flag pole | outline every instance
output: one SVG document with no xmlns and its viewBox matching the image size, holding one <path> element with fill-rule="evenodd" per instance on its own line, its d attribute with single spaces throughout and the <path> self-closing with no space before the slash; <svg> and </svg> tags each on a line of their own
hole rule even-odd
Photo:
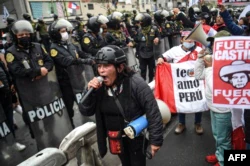
<svg viewBox="0 0 250 166">
<path fill-rule="evenodd" d="M 66 5 L 65 0 L 63 0 L 65 13 L 67 19 L 68 21 L 68 16 L 67 9 Z"/>
</svg>

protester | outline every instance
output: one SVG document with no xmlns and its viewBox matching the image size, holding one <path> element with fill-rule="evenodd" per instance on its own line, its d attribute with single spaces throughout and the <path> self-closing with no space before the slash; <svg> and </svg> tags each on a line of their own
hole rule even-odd
<svg viewBox="0 0 250 166">
<path fill-rule="evenodd" d="M 207 101 L 208 106 L 210 109 L 211 121 L 212 131 L 214 138 L 216 142 L 216 150 L 215 154 L 206 156 L 206 161 L 210 163 L 215 164 L 214 166 L 224 166 L 224 150 L 230 150 L 231 148 L 231 135 L 232 131 L 231 114 L 231 110 L 230 108 L 226 108 L 216 107 L 212 105 L 213 76 L 212 65 L 212 52 L 204 50 L 200 51 L 202 52 L 199 52 L 198 58 L 195 65 L 195 71 L 194 69 L 196 79 L 204 79 L 206 84 L 205 85 L 205 94 Z M 229 32 L 223 30 L 223 31 L 218 32 L 214 37 L 230 36 Z"/>
<path fill-rule="evenodd" d="M 157 61 L 157 64 L 162 64 L 164 61 L 165 60 L 168 62 L 172 63 L 176 63 L 191 60 L 196 60 L 198 53 L 201 49 L 200 47 L 196 46 L 194 41 L 192 40 L 186 40 L 186 38 L 190 33 L 191 32 L 190 29 L 185 29 L 187 30 L 182 31 L 182 37 L 181 42 L 182 44 L 178 46 L 176 46 L 172 48 L 163 54 L 161 58 L 160 56 Z M 195 114 L 195 130 L 197 134 L 203 134 L 203 129 L 201 125 L 202 112 L 198 112 L 196 113 Z M 178 134 L 182 133 L 185 129 L 186 128 L 185 123 L 185 114 L 183 113 L 179 113 L 179 123 L 176 128 L 175 131 L 176 134 Z"/>
<path fill-rule="evenodd" d="M 107 136 L 109 139 L 110 152 L 114 154 L 118 154 L 123 166 L 145 166 L 146 162 L 145 149 L 142 148 L 145 147 L 142 134 L 134 139 L 128 138 L 123 132 L 123 130 L 130 121 L 132 121 L 145 114 L 148 120 L 149 141 L 151 149 L 152 157 L 159 150 L 163 142 L 163 137 L 162 118 L 152 91 L 143 79 L 126 66 L 126 56 L 123 50 L 116 46 L 112 45 L 104 46 L 97 54 L 96 59 L 98 73 L 103 79 L 103 85 L 97 78 L 93 78 L 88 84 L 88 91 L 92 88 L 96 89 L 80 106 L 80 110 L 83 115 L 86 116 L 96 115 L 97 131 L 97 136 L 99 151 L 102 158 L 107 153 L 106 140 Z M 115 146 L 113 144 L 115 140 Z"/>
</svg>

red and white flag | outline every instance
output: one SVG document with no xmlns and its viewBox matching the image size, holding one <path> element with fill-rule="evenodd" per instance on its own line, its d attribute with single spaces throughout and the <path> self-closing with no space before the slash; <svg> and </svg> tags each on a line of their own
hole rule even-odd
<svg viewBox="0 0 250 166">
<path fill-rule="evenodd" d="M 68 4 L 68 8 L 72 9 L 76 9 L 76 10 L 80 9 L 80 5 L 79 7 L 76 3 L 72 2 L 69 2 Z"/>
<path fill-rule="evenodd" d="M 194 70 L 195 60 L 186 61 L 179 63 L 166 63 L 157 66 L 155 78 L 156 82 L 155 89 L 155 97 L 162 100 L 167 104 L 170 109 L 171 113 L 189 113 L 200 112 L 208 110 L 205 97 L 204 84 L 204 80 L 196 80 L 194 76 Z"/>
</svg>

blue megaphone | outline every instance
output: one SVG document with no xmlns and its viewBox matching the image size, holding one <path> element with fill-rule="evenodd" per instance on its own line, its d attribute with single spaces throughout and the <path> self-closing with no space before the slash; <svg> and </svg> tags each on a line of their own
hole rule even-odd
<svg viewBox="0 0 250 166">
<path fill-rule="evenodd" d="M 144 115 L 140 117 L 129 123 L 127 127 L 125 128 L 124 129 L 125 134 L 131 139 L 133 139 L 138 136 L 139 136 L 142 131 L 146 128 L 148 127 L 148 121 L 146 117 L 146 115 Z M 169 107 L 162 101 L 158 99 L 156 99 L 163 121 L 163 124 L 166 124 L 170 121 L 171 115 Z"/>
</svg>

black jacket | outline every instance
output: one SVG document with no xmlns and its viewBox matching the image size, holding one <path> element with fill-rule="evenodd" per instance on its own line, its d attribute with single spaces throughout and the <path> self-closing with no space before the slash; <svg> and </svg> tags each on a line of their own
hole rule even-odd
<svg viewBox="0 0 250 166">
<path fill-rule="evenodd" d="M 90 55 L 95 56 L 96 54 L 99 50 L 100 49 L 106 45 L 107 45 L 105 41 L 100 35 L 94 36 L 91 32 L 87 32 L 83 37 L 81 43 L 82 50 L 86 52 L 87 53 L 92 54 Z"/>
<path fill-rule="evenodd" d="M 11 78 L 5 67 L 4 63 L 1 61 L 0 62 L 0 95 L 2 95 L 1 91 L 2 92 L 6 92 L 4 91 L 9 90 L 11 83 L 12 85 L 11 81 Z M 2 86 L 4 87 L 1 87 Z"/>
<path fill-rule="evenodd" d="M 149 123 L 148 127 L 149 135 L 149 143 L 157 146 L 161 146 L 163 142 L 163 131 L 162 118 L 157 104 L 152 91 L 143 79 L 135 74 L 129 77 L 125 77 L 123 84 L 123 91 L 117 96 L 123 108 L 127 121 L 132 121 L 145 114 L 146 114 Z M 107 150 L 106 142 L 107 132 L 105 128 L 104 120 L 104 116 L 100 110 L 100 106 L 102 99 L 103 93 L 107 92 L 106 91 L 104 86 L 100 88 L 86 100 L 83 104 L 79 105 L 79 109 L 81 113 L 85 116 L 91 116 L 95 114 L 96 116 L 98 145 L 100 153 L 102 157 L 106 154 Z M 125 93 L 122 95 L 120 94 Z"/>
<path fill-rule="evenodd" d="M 194 23 L 187 18 L 181 11 L 176 17 L 175 19 L 178 21 L 182 21 L 183 27 L 186 28 L 194 28 L 195 24 L 196 23 Z"/>
<path fill-rule="evenodd" d="M 83 52 L 79 51 L 74 45 L 70 43 L 66 44 L 67 48 L 65 48 L 63 44 L 59 43 L 52 43 L 50 49 L 50 54 L 55 63 L 55 67 L 57 76 L 59 81 L 62 81 L 69 80 L 68 72 L 66 70 L 68 66 L 75 65 L 86 64 L 91 63 L 91 60 L 86 58 L 88 58 L 88 55 Z"/>
<path fill-rule="evenodd" d="M 53 68 L 53 61 L 49 56 L 46 51 L 42 48 L 40 44 L 36 43 L 32 43 L 32 45 L 30 49 L 29 48 L 29 53 L 15 45 L 12 45 L 6 52 L 6 59 L 10 73 L 15 77 L 29 77 L 32 79 L 36 77 L 41 75 L 41 67 L 45 67 L 50 72 Z M 25 68 L 22 62 L 23 60 L 27 60 L 28 63 L 30 67 L 31 68 L 27 69 Z"/>
</svg>

